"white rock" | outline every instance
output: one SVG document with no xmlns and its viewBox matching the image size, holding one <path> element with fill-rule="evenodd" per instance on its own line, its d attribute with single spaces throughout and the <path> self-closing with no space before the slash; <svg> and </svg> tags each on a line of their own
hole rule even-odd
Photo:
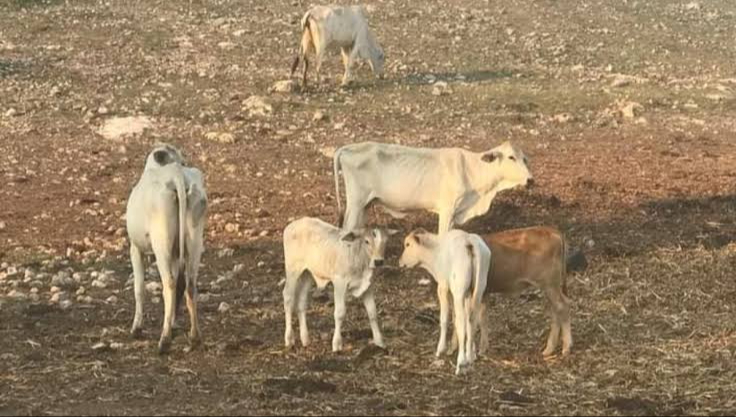
<svg viewBox="0 0 736 417">
<path fill-rule="evenodd" d="M 419 284 L 423 286 L 427 286 L 431 284 L 432 282 L 431 280 L 426 278 L 423 278 L 419 280 Z"/>
<path fill-rule="evenodd" d="M 286 93 L 290 93 L 294 92 L 298 90 L 298 85 L 295 81 L 291 80 L 282 80 L 284 81 L 279 81 L 275 83 L 270 87 L 269 92 Z"/>
<path fill-rule="evenodd" d="M 110 348 L 114 350 L 119 350 L 123 348 L 123 344 L 118 342 L 114 342 L 109 344 Z"/>
<path fill-rule="evenodd" d="M 209 293 L 204 293 L 206 294 L 202 294 L 198 295 L 198 302 L 205 303 L 206 303 L 210 300 L 211 296 Z"/>
<path fill-rule="evenodd" d="M 66 297 L 65 293 L 61 292 L 57 292 L 52 295 L 49 301 L 54 304 L 58 303 L 63 300 L 67 298 Z"/>
<path fill-rule="evenodd" d="M 102 115 L 106 115 L 110 112 L 109 111 L 105 106 L 100 106 L 97 111 L 98 114 Z"/>
<path fill-rule="evenodd" d="M 234 249 L 230 248 L 227 248 L 219 250 L 217 254 L 218 258 L 230 257 L 234 255 Z"/>
<path fill-rule="evenodd" d="M 221 49 L 228 50 L 232 49 L 235 47 L 235 43 L 227 41 L 223 41 L 218 43 L 218 47 Z"/>
<path fill-rule="evenodd" d="M 627 102 L 621 109 L 623 117 L 628 119 L 632 119 L 638 116 L 643 110 L 643 106 L 638 103 L 634 102 Z"/>
<path fill-rule="evenodd" d="M 107 284 L 106 282 L 99 279 L 95 279 L 97 280 L 92 281 L 91 286 L 95 288 L 100 288 L 102 289 L 107 288 Z"/>
<path fill-rule="evenodd" d="M 61 292 L 61 288 L 60 288 L 56 286 L 52 286 L 50 289 L 50 293 L 53 294 L 55 294 Z"/>
<path fill-rule="evenodd" d="M 17 267 L 13 266 L 9 266 L 6 270 L 7 277 L 11 277 L 17 274 L 18 272 L 18 271 Z"/>
<path fill-rule="evenodd" d="M 16 290 L 12 290 L 6 294 L 8 298 L 22 299 L 26 298 L 26 295 L 23 293 Z"/>
<path fill-rule="evenodd" d="M 234 233 L 238 231 L 240 227 L 239 224 L 233 223 L 227 223 L 225 226 L 225 231 L 229 233 Z"/>
<path fill-rule="evenodd" d="M 24 275 L 25 279 L 29 281 L 34 279 L 36 275 L 34 271 L 32 269 L 28 268 L 26 268 L 24 272 Z"/>
<path fill-rule="evenodd" d="M 71 300 L 64 300 L 60 302 L 59 305 L 62 310 L 65 310 L 71 307 L 73 303 L 72 302 Z"/>
<path fill-rule="evenodd" d="M 236 274 L 244 270 L 245 269 L 245 265 L 241 263 L 242 264 L 236 264 L 233 268 L 232 272 L 235 274 Z"/>
<path fill-rule="evenodd" d="M 320 148 L 319 151 L 321 154 L 331 160 L 332 160 L 337 149 L 333 146 L 326 146 Z"/>
<path fill-rule="evenodd" d="M 251 115 L 269 116 L 273 111 L 273 106 L 269 103 L 267 99 L 261 96 L 251 96 L 243 102 L 243 109 L 247 111 Z"/>
<path fill-rule="evenodd" d="M 10 108 L 5 112 L 5 116 L 8 117 L 12 117 L 16 115 L 17 113 L 16 109 L 12 108 Z"/>
<path fill-rule="evenodd" d="M 153 127 L 153 123 L 148 117 L 142 116 L 132 116 L 130 117 L 117 117 L 106 120 L 102 127 L 98 132 L 100 135 L 109 140 L 117 140 L 127 136 L 142 134 L 144 131 Z"/>
<path fill-rule="evenodd" d="M 76 291 L 76 295 L 84 295 L 86 291 L 85 287 L 81 287 Z"/>
<path fill-rule="evenodd" d="M 695 2 L 691 2 L 686 5 L 685 4 L 685 9 L 689 11 L 698 10 L 699 10 L 701 9 L 701 5 L 699 3 Z"/>
<path fill-rule="evenodd" d="M 150 282 L 146 284 L 146 290 L 151 293 L 158 293 L 162 291 L 162 284 L 159 282 Z"/>
<path fill-rule="evenodd" d="M 566 124 L 574 120 L 574 116 L 572 114 L 568 113 L 563 113 L 555 115 L 552 118 L 553 121 L 560 124 Z"/>
<path fill-rule="evenodd" d="M 39 288 L 35 287 L 31 288 L 30 292 L 31 294 L 35 294 L 39 293 Z"/>
<path fill-rule="evenodd" d="M 235 137 L 233 134 L 226 132 L 209 132 L 205 134 L 205 138 L 210 141 L 228 144 L 233 144 L 236 142 Z"/>
<path fill-rule="evenodd" d="M 257 267 L 261 268 L 265 266 L 267 264 L 263 261 L 259 261 L 257 264 Z"/>
<path fill-rule="evenodd" d="M 106 299 L 106 303 L 111 304 L 116 304 L 118 300 L 118 298 L 116 296 L 112 295 Z"/>
<path fill-rule="evenodd" d="M 108 345 L 105 343 L 103 341 L 92 346 L 92 350 L 96 352 L 104 350 L 108 348 Z"/>
<path fill-rule="evenodd" d="M 446 81 L 439 81 L 433 84 L 432 95 L 433 95 L 437 96 L 450 94 L 451 92 Z"/>
<path fill-rule="evenodd" d="M 322 121 L 327 119 L 327 117 L 323 112 L 318 110 L 314 114 L 312 120 L 316 122 Z"/>
<path fill-rule="evenodd" d="M 218 308 L 218 312 L 223 313 L 225 313 L 231 309 L 230 305 L 225 302 L 221 302 Z"/>
</svg>

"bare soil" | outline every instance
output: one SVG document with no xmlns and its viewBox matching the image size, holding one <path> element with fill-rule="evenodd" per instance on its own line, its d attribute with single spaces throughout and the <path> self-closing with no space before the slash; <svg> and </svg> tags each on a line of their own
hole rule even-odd
<svg viewBox="0 0 736 417">
<path fill-rule="evenodd" d="M 6 0 L 0 2 L 0 309 L 0 414 L 155 415 L 159 414 L 460 415 L 612 414 L 617 415 L 736 414 L 736 284 L 733 271 L 736 264 L 736 154 L 733 150 L 736 109 L 736 3 L 729 0 L 559 1 L 544 0 L 366 1 L 371 23 L 388 56 L 386 80 L 375 79 L 366 64 L 358 68 L 353 86 L 340 89 L 341 61 L 337 53 L 324 62 L 322 82 L 295 93 L 268 92 L 275 81 L 286 80 L 299 40 L 299 19 L 310 4 L 299 1 L 213 0 L 168 1 Z M 336 146 L 370 140 L 429 147 L 456 146 L 482 151 L 509 139 L 526 151 L 538 186 L 499 194 L 488 214 L 467 224 L 467 231 L 485 232 L 537 224 L 558 225 L 587 256 L 589 267 L 570 276 L 575 346 L 571 357 L 542 361 L 541 351 L 548 326 L 544 300 L 535 291 L 491 301 L 491 349 L 466 377 L 453 376 L 453 357 L 434 359 L 438 310 L 434 287 L 417 285 L 426 273 L 397 269 L 401 238 L 390 242 L 388 264 L 376 281 L 381 322 L 389 347 L 386 352 L 369 346 L 369 324 L 358 302 L 349 305 L 345 353 L 331 354 L 332 310 L 329 296 L 315 297 L 309 314 L 314 346 L 286 351 L 283 346 L 281 229 L 292 219 L 307 215 L 332 220 L 337 216 L 330 154 Z M 126 199 L 142 169 L 147 152 L 157 140 L 175 143 L 206 175 L 211 206 L 200 283 L 203 348 L 188 353 L 185 332 L 180 330 L 170 355 L 155 354 L 163 311 L 160 296 L 148 294 L 144 341 L 128 338 L 134 307 L 123 215 Z M 108 119 L 131 116 L 148 116 L 153 126 L 138 135 L 109 140 L 98 133 Z M 418 226 L 435 228 L 436 218 L 423 212 L 395 221 L 377 209 L 370 221 L 407 231 Z M 51 278 L 63 271 L 82 273 L 73 288 L 62 288 L 72 305 L 51 302 Z M 242 107 L 252 95 L 263 96 L 273 108 L 261 116 Z M 93 271 L 110 277 L 106 288 L 92 287 Z M 232 308 L 218 313 L 222 301 Z"/>
</svg>

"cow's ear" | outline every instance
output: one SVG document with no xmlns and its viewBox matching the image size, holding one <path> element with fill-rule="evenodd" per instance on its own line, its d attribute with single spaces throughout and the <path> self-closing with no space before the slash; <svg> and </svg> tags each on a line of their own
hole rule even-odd
<svg viewBox="0 0 736 417">
<path fill-rule="evenodd" d="M 499 152 L 489 152 L 482 155 L 482 159 L 484 162 L 491 163 L 498 159 L 498 160 L 502 159 L 503 155 Z"/>
<path fill-rule="evenodd" d="M 351 231 L 344 235 L 343 235 L 341 239 L 342 241 L 351 242 L 357 239 L 358 237 L 355 233 Z"/>
<path fill-rule="evenodd" d="M 387 232 L 388 236 L 392 236 L 398 233 L 400 231 L 396 229 L 387 229 Z"/>
<path fill-rule="evenodd" d="M 412 236 L 412 237 L 416 244 L 421 245 L 421 240 L 417 233 L 413 233 Z"/>
<path fill-rule="evenodd" d="M 154 159 L 158 164 L 162 166 L 167 164 L 171 161 L 169 161 L 170 157 L 167 151 L 163 150 L 158 150 L 154 152 Z"/>
</svg>

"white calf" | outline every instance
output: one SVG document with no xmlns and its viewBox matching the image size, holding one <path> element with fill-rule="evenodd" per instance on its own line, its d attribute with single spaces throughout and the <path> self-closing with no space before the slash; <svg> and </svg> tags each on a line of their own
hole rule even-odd
<svg viewBox="0 0 736 417">
<path fill-rule="evenodd" d="M 290 223 L 285 229 L 283 234 L 286 280 L 283 292 L 286 324 L 285 343 L 288 348 L 294 344 L 292 325 L 293 311 L 298 301 L 298 314 L 302 346 L 307 346 L 309 342 L 306 314 L 312 282 L 306 274 L 311 273 L 319 288 L 323 288 L 331 281 L 334 287 L 335 321 L 335 330 L 332 345 L 334 352 L 340 351 L 342 347 L 341 327 L 346 313 L 346 295 L 349 289 L 354 297 L 362 299 L 370 320 L 374 344 L 383 347 L 384 343 L 378 323 L 374 296 L 371 280 L 375 268 L 383 264 L 385 248 L 388 236 L 394 232 L 377 229 L 347 233 L 319 219 L 305 217 Z"/>
<path fill-rule="evenodd" d="M 159 343 L 159 353 L 167 352 L 171 343 L 171 329 L 175 317 L 177 305 L 185 292 L 190 318 L 190 342 L 194 348 L 200 341 L 196 303 L 197 295 L 197 276 L 200 258 L 203 250 L 203 234 L 207 205 L 207 200 L 202 173 L 195 168 L 183 167 L 184 160 L 179 151 L 169 145 L 159 145 L 149 154 L 142 176 L 132 191 L 127 204 L 126 222 L 130 245 L 130 255 L 134 274 L 136 309 L 131 334 L 135 337 L 141 337 L 142 325 L 144 286 L 144 270 L 143 255 L 154 253 L 163 287 L 165 314 L 162 333 Z"/>
<path fill-rule="evenodd" d="M 303 31 L 300 49 L 292 65 L 291 76 L 296 71 L 301 57 L 304 62 L 303 83 L 306 87 L 308 64 L 307 54 L 310 50 L 314 50 L 316 55 L 316 67 L 318 82 L 320 69 L 325 54 L 328 50 L 340 48 L 345 69 L 342 85 L 348 84 L 351 76 L 351 67 L 358 58 L 367 59 L 373 71 L 378 77 L 382 78 L 385 58 L 383 50 L 373 34 L 369 26 L 361 6 L 315 6 L 305 13 L 302 19 L 301 24 Z"/>
<path fill-rule="evenodd" d="M 409 234 L 404 240 L 404 250 L 400 259 L 400 266 L 405 267 L 421 266 L 429 272 L 438 284 L 438 294 L 440 306 L 440 338 L 436 354 L 438 357 L 447 350 L 447 329 L 449 318 L 448 304 L 452 295 L 455 315 L 455 331 L 459 340 L 461 341 L 457 359 L 456 374 L 460 373 L 475 360 L 474 331 L 480 310 L 490 265 L 491 253 L 481 237 L 456 229 L 439 236 L 428 232 L 422 229 L 418 229 Z"/>
</svg>

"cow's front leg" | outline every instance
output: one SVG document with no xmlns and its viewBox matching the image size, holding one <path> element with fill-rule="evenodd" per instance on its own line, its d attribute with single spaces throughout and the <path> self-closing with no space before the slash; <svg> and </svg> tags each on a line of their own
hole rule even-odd
<svg viewBox="0 0 736 417">
<path fill-rule="evenodd" d="M 308 346 L 310 342 L 307 318 L 307 312 L 312 285 L 312 279 L 306 276 L 302 276 L 298 285 L 298 316 L 301 342 L 304 347 Z"/>
<path fill-rule="evenodd" d="M 144 292 L 144 266 L 142 254 L 135 244 L 131 244 L 130 250 L 130 254 L 134 277 L 135 314 L 131 331 L 132 338 L 140 338 L 142 334 L 143 305 L 145 293 Z"/>
<path fill-rule="evenodd" d="M 342 350 L 343 346 L 343 342 L 341 333 L 342 325 L 346 315 L 346 306 L 347 288 L 349 280 L 339 277 L 333 281 L 334 293 L 334 305 L 335 309 L 334 314 L 335 324 L 335 328 L 332 345 L 333 347 L 333 352 L 338 352 Z"/>
<path fill-rule="evenodd" d="M 286 269 L 286 278 L 283 295 L 285 318 L 285 345 L 288 349 L 294 345 L 293 324 L 293 312 L 297 302 L 297 287 L 300 274 Z"/>
<path fill-rule="evenodd" d="M 440 281 L 437 291 L 440 307 L 440 337 L 437 349 L 436 356 L 439 357 L 447 350 L 446 342 L 447 336 L 447 331 L 449 319 L 449 290 L 446 283 Z"/>
<path fill-rule="evenodd" d="M 454 226 L 454 212 L 446 209 L 439 212 L 439 219 L 438 234 L 441 235 L 451 230 Z"/>
<path fill-rule="evenodd" d="M 373 288 L 369 288 L 364 294 L 362 298 L 370 323 L 373 337 L 373 343 L 377 346 L 385 348 L 385 344 L 383 338 L 378 321 L 377 312 Z"/>
<path fill-rule="evenodd" d="M 351 76 L 351 69 L 353 62 L 352 54 L 351 52 L 351 48 L 345 47 L 341 47 L 341 53 L 344 66 L 344 73 L 342 83 L 343 86 L 347 86 L 349 84 Z"/>
</svg>

